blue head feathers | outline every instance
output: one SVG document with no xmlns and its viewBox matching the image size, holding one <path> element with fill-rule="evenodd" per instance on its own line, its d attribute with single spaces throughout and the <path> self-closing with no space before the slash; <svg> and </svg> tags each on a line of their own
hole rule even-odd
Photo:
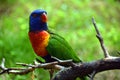
<svg viewBox="0 0 120 80">
<path fill-rule="evenodd" d="M 29 23 L 29 31 L 37 31 L 48 30 L 47 25 L 47 12 L 44 10 L 42 10 L 38 9 L 40 10 L 36 10 L 31 13 Z"/>
</svg>

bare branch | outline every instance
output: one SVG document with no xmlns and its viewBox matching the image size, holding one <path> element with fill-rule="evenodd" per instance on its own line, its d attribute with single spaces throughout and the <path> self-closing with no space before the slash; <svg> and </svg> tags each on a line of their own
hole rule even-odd
<svg viewBox="0 0 120 80">
<path fill-rule="evenodd" d="M 75 80 L 75 78 L 79 77 L 88 76 L 88 75 L 93 73 L 95 70 L 95 74 L 96 73 L 103 71 L 116 69 L 120 69 L 120 58 L 116 57 L 112 58 L 106 59 L 104 59 L 91 62 L 81 64 L 74 67 L 75 68 L 70 67 L 65 69 L 58 72 L 52 80 Z"/>
<path fill-rule="evenodd" d="M 101 47 L 104 53 L 104 57 L 106 58 L 110 57 L 110 56 L 104 44 L 103 38 L 102 37 L 98 29 L 95 21 L 93 17 L 92 20 L 92 21 L 97 34 L 96 36 L 98 39 L 101 45 Z"/>
<path fill-rule="evenodd" d="M 116 69 L 120 69 L 120 58 L 116 57 L 111 57 L 113 58 L 107 58 L 100 60 L 90 62 L 78 64 L 74 65 L 74 67 L 60 68 L 59 71 L 60 69 L 62 70 L 58 72 L 53 79 L 54 80 L 75 80 L 76 77 L 81 77 L 89 75 L 95 72 L 96 73 L 107 70 Z M 38 68 L 53 69 L 59 69 L 55 67 L 59 64 L 61 64 L 66 63 L 67 65 L 71 63 L 69 61 L 68 63 L 63 61 L 63 63 L 61 62 L 54 62 L 42 64 L 40 63 L 34 64 L 30 65 L 32 64 L 19 63 L 19 65 L 27 67 L 25 68 L 2 68 L 1 73 L 2 74 L 7 73 L 12 74 L 16 74 L 23 75 L 33 71 Z"/>
<path fill-rule="evenodd" d="M 5 61 L 4 58 L 0 66 L 1 69 L 0 74 L 0 75 L 5 73 L 14 74 L 18 74 L 23 75 L 33 71 L 38 68 L 51 69 L 61 70 L 63 67 L 61 66 L 59 66 L 59 64 L 66 65 L 71 64 L 72 61 L 71 60 L 67 60 L 60 62 L 55 61 L 57 62 L 45 63 L 40 64 L 42 63 L 29 64 L 21 63 L 17 63 L 17 65 L 20 65 L 25 67 L 27 68 L 6 68 L 5 65 Z"/>
</svg>

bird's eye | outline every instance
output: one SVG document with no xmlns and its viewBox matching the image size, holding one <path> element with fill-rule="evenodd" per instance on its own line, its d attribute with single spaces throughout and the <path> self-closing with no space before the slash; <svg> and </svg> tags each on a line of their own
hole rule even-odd
<svg viewBox="0 0 120 80">
<path fill-rule="evenodd" d="M 32 17 L 35 17 L 33 18 L 37 17 L 37 14 L 32 14 Z"/>
</svg>

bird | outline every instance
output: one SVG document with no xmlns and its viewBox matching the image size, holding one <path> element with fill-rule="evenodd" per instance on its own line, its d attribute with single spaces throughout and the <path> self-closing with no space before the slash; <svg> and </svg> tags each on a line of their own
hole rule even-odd
<svg viewBox="0 0 120 80">
<path fill-rule="evenodd" d="M 45 61 L 45 63 L 56 61 L 56 59 L 51 58 L 54 57 L 61 60 L 71 60 L 75 63 L 82 63 L 82 60 L 81 60 L 73 49 L 67 41 L 63 37 L 56 33 L 51 31 L 48 27 L 47 20 L 48 22 L 47 13 L 46 11 L 41 9 L 36 9 L 38 10 L 35 10 L 30 14 L 29 19 L 29 29 L 28 33 L 29 39 L 33 49 L 37 56 L 38 56 L 42 57 Z M 83 78 L 85 77 L 81 78 L 82 80 L 86 80 Z"/>
<path fill-rule="evenodd" d="M 52 57 L 59 58 L 57 59 L 63 60 L 67 60 L 71 59 L 72 61 L 76 63 L 81 62 L 82 62 L 79 57 L 78 57 L 76 53 L 66 40 L 61 36 L 53 32 L 52 32 L 48 29 L 47 22 L 48 18 L 47 17 L 47 13 L 46 11 L 41 9 L 36 9 L 38 10 L 34 10 L 30 15 L 29 20 L 29 31 L 28 33 L 30 41 L 32 45 L 32 47 L 34 51 L 38 56 L 42 57 L 45 61 L 46 62 L 51 62 L 55 60 L 56 59 L 52 59 Z"/>
</svg>

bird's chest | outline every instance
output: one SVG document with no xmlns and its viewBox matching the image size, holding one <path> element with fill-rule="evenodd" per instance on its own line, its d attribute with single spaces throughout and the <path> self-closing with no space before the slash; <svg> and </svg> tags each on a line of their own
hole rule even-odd
<svg viewBox="0 0 120 80">
<path fill-rule="evenodd" d="M 30 41 L 35 52 L 38 56 L 42 56 L 42 57 L 47 55 L 46 47 L 48 44 L 49 39 L 50 35 L 48 32 L 44 31 L 39 31 L 41 32 L 29 32 L 29 35 Z"/>
</svg>

